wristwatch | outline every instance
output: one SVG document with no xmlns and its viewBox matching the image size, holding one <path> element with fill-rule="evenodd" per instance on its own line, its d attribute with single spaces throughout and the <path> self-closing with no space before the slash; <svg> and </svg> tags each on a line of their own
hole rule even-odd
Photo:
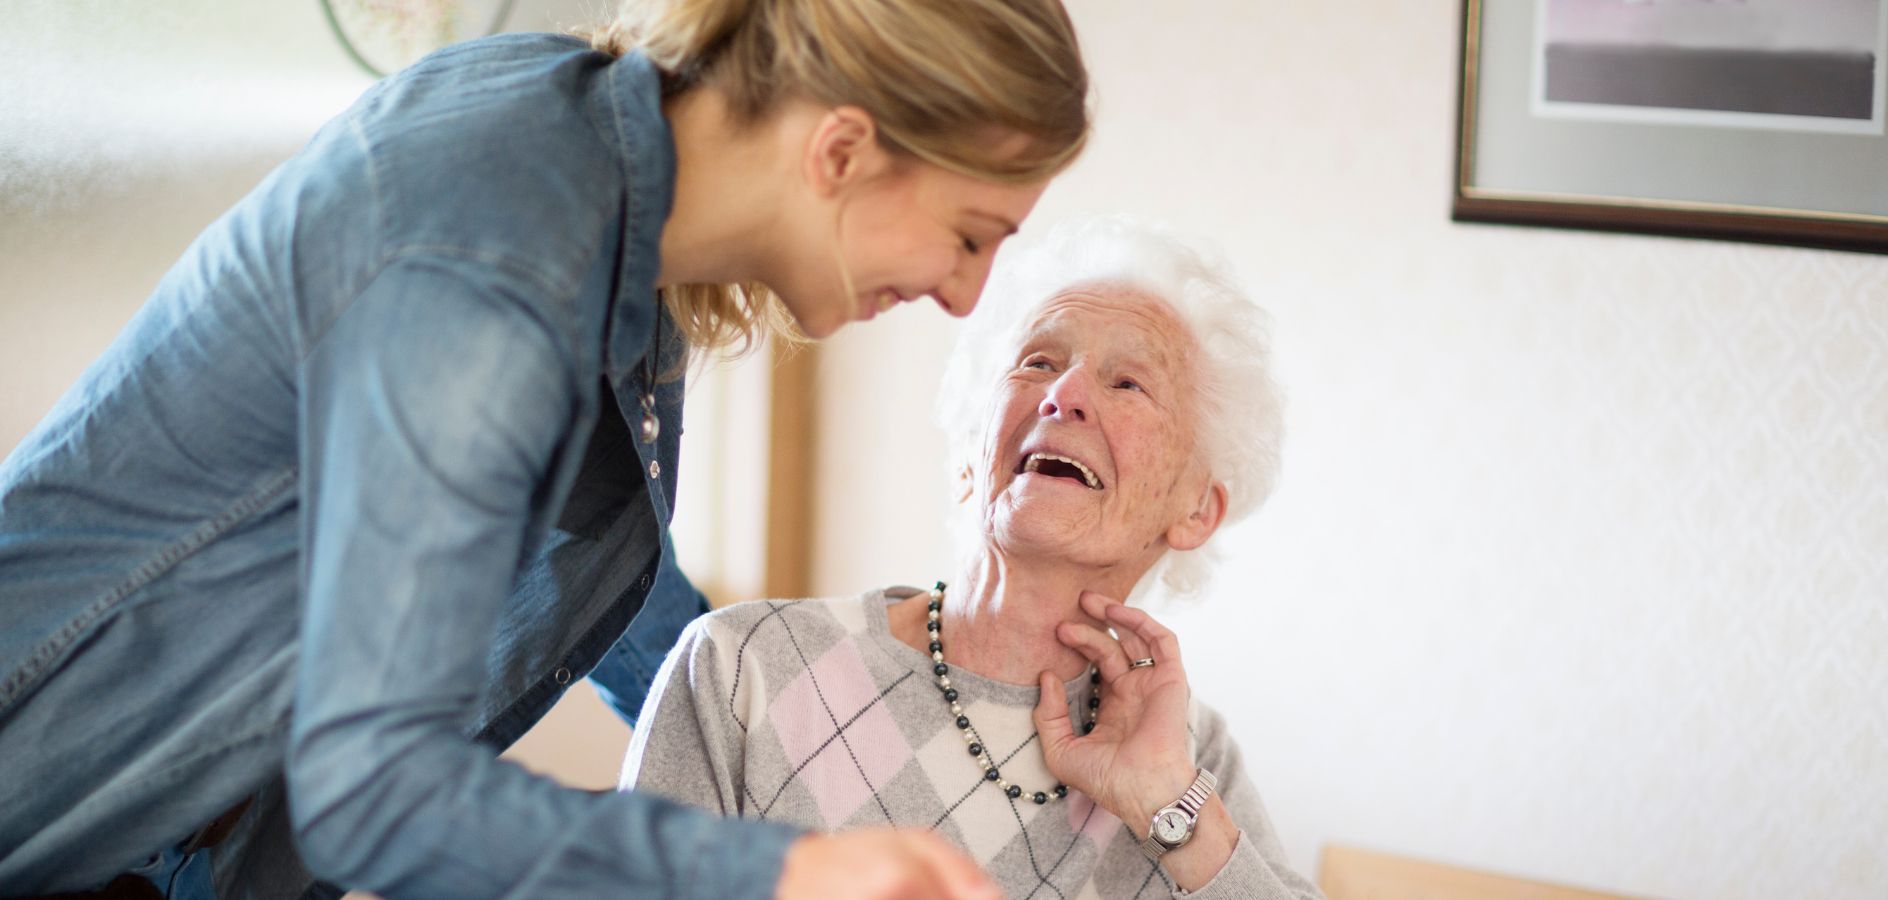
<svg viewBox="0 0 1888 900">
<path fill-rule="evenodd" d="M 1200 768 L 1194 781 L 1179 799 L 1155 813 L 1147 836 L 1141 843 L 1142 852 L 1151 861 L 1158 862 L 1162 855 L 1186 844 L 1193 836 L 1198 819 L 1204 806 L 1215 791 L 1217 779 L 1210 771 Z"/>
</svg>

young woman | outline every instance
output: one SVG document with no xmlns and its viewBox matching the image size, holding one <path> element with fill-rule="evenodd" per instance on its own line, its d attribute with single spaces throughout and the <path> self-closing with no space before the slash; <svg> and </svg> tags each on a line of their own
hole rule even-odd
<svg viewBox="0 0 1888 900">
<path fill-rule="evenodd" d="M 970 897 L 990 887 L 974 867 L 930 837 L 886 832 L 822 838 L 768 824 L 724 821 L 650 797 L 569 791 L 495 759 L 614 645 L 634 664 L 606 688 L 633 717 L 649 671 L 698 608 L 693 590 L 652 590 L 665 565 L 686 354 L 749 341 L 787 323 L 816 338 L 904 301 L 929 298 L 956 316 L 976 304 L 992 255 L 1086 138 L 1086 77 L 1069 21 L 1056 0 L 671 0 L 640 4 L 593 39 L 509 35 L 448 48 L 376 86 L 197 240 L 122 335 L 0 469 L 0 893 L 166 889 L 176 896 L 297 896 L 314 880 L 400 897 Z"/>
</svg>

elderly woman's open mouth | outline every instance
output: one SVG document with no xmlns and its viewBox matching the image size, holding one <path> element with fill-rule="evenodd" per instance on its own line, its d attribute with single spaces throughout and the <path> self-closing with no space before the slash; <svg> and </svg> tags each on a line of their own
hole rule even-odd
<svg viewBox="0 0 1888 900">
<path fill-rule="evenodd" d="M 1069 479 L 1080 483 L 1093 490 L 1102 490 L 1105 486 L 1090 467 L 1079 461 L 1070 457 L 1054 453 L 1037 451 L 1025 454 L 1015 470 L 1015 474 L 1031 473 Z"/>
</svg>

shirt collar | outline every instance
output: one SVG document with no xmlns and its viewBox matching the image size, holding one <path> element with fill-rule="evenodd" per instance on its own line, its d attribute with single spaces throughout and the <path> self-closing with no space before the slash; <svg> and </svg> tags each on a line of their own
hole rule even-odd
<svg viewBox="0 0 1888 900">
<path fill-rule="evenodd" d="M 672 208 L 676 162 L 672 132 L 662 109 L 661 74 L 640 52 L 629 52 L 610 64 L 605 80 L 609 122 L 613 128 L 622 167 L 624 212 L 621 231 L 621 266 L 615 274 L 616 307 L 610 310 L 606 366 L 613 382 L 630 373 L 648 350 L 655 316 L 660 314 L 654 295 L 660 264 L 660 235 Z M 665 343 L 672 342 L 672 323 L 664 322 Z"/>
</svg>

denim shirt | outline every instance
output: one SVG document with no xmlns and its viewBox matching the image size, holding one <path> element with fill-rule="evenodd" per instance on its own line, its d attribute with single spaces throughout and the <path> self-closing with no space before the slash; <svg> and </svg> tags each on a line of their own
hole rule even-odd
<svg viewBox="0 0 1888 900">
<path fill-rule="evenodd" d="M 682 347 L 654 298 L 659 236 L 671 204 L 675 161 L 656 71 L 635 54 L 616 61 L 563 36 L 507 35 L 451 47 L 378 84 L 198 238 L 107 352 L 0 467 L 0 894 L 93 888 L 182 840 L 244 798 L 255 797 L 229 842 L 211 850 L 219 896 L 295 896 L 314 878 L 395 898 L 604 896 L 714 898 L 771 896 L 792 830 L 718 818 L 648 796 L 567 790 L 495 757 L 587 673 L 631 721 L 661 658 L 702 601 L 671 564 L 666 542 L 681 420 L 681 380 L 653 385 L 661 437 L 645 442 L 641 426 L 648 354 L 659 330 L 659 370 L 673 371 Z"/>
</svg>

